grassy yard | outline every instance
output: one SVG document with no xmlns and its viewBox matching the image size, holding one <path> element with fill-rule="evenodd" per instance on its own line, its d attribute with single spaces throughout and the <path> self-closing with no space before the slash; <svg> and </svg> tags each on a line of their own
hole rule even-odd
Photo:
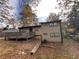
<svg viewBox="0 0 79 59">
<path fill-rule="evenodd" d="M 61 43 L 43 43 L 35 54 L 31 55 L 30 56 L 30 52 L 33 48 L 37 42 L 37 40 L 33 40 L 29 42 L 22 41 L 24 42 L 20 41 L 16 42 L 17 41 L 8 41 L 0 40 L 0 59 L 79 59 L 79 43 L 76 42 L 71 40 L 66 40 L 65 38 L 63 46 Z"/>
</svg>

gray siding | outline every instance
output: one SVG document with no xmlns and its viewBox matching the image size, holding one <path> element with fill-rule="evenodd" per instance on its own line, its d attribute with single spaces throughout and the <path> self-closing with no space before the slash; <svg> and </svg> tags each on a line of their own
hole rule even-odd
<svg viewBox="0 0 79 59">
<path fill-rule="evenodd" d="M 51 26 L 48 24 L 43 24 L 41 25 L 43 26 L 38 29 L 36 29 L 36 34 L 38 35 L 42 35 L 43 37 L 42 41 L 43 40 L 46 40 L 52 42 L 60 42 L 61 40 L 60 28 L 59 24 L 55 26 Z"/>
</svg>

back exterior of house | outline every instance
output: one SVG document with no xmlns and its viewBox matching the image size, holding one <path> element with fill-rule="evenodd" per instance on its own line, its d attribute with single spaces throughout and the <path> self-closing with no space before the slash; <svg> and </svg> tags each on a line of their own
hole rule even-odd
<svg viewBox="0 0 79 59">
<path fill-rule="evenodd" d="M 57 21 L 51 21 L 51 22 L 41 22 L 41 24 L 40 25 L 34 25 L 34 26 L 26 26 L 26 27 L 21 27 L 21 28 L 20 27 L 18 32 L 16 31 L 13 32 L 13 30 L 11 31 L 9 30 L 8 31 L 6 30 L 6 32 L 4 30 L 5 33 L 7 38 L 8 37 L 8 38 L 16 38 L 17 40 L 18 38 L 26 38 L 27 39 L 28 37 L 31 37 L 36 35 L 41 35 L 42 36 L 42 40 L 45 40 L 50 42 L 63 42 L 63 36 L 62 35 L 61 21 L 60 20 L 57 20 Z M 30 28 L 32 32 L 30 32 Z M 8 32 L 9 31 L 9 32 Z"/>
<path fill-rule="evenodd" d="M 56 21 L 52 22 L 43 22 L 41 23 L 41 27 L 40 28 L 35 30 L 37 36 L 38 35 L 42 35 L 42 40 L 45 40 L 51 42 L 61 42 L 62 39 L 61 36 L 62 38 L 61 34 L 61 30 L 60 25 L 61 21 Z"/>
</svg>

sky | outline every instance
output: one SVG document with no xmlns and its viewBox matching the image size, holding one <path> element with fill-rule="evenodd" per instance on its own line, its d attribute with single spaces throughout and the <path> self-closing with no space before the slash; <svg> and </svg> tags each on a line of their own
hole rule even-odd
<svg viewBox="0 0 79 59">
<path fill-rule="evenodd" d="M 56 0 L 41 0 L 40 4 L 35 8 L 37 10 L 36 14 L 37 16 L 40 20 L 41 21 L 46 21 L 43 19 L 46 19 L 51 12 L 58 13 L 60 11 L 57 9 L 55 9 L 55 7 L 57 4 Z M 18 15 L 18 14 L 20 10 L 18 5 L 18 1 L 20 0 L 10 0 L 10 4 L 15 7 L 15 9 L 11 11 L 10 10 L 11 14 Z M 23 0 L 21 0 L 21 1 L 22 1 Z"/>
<path fill-rule="evenodd" d="M 46 21 L 46 19 L 51 12 L 53 12 L 57 14 L 57 13 L 61 11 L 59 9 L 55 9 L 55 6 L 57 6 L 57 4 L 56 0 L 41 0 L 40 4 L 35 8 L 37 10 L 36 14 L 40 22 Z M 24 1 L 26 0 L 23 0 L 10 0 L 9 2 L 11 7 L 12 6 L 16 9 L 10 10 L 10 14 L 14 16 L 15 18 L 20 17 L 18 16 L 20 11 L 21 11 L 19 4 L 19 1 L 21 2 L 20 3 Z"/>
<path fill-rule="evenodd" d="M 16 13 L 15 10 L 16 12 L 17 5 L 17 1 L 15 0 L 9 0 L 9 5 L 13 7 L 14 8 L 16 9 L 10 10 L 10 14 L 12 15 Z"/>
<path fill-rule="evenodd" d="M 19 2 L 19 0 L 9 0 L 10 5 L 15 9 L 11 10 L 10 9 L 10 13 L 12 16 L 13 14 L 15 18 L 16 18 L 20 17 L 18 16 L 20 11 L 21 11 L 20 7 Z M 21 3 L 23 1 L 21 0 L 20 0 Z"/>
<path fill-rule="evenodd" d="M 37 9 L 37 14 L 38 18 L 41 18 L 40 22 L 41 21 L 46 21 L 44 19 L 48 17 L 48 15 L 52 12 L 57 14 L 59 14 L 57 13 L 61 11 L 59 9 L 55 9 L 55 8 L 57 5 L 57 4 L 56 0 L 42 0 L 36 9 Z"/>
<path fill-rule="evenodd" d="M 42 17 L 40 16 L 47 17 L 51 11 L 52 12 L 58 13 L 58 12 L 55 8 L 56 4 L 57 6 L 56 0 L 42 0 L 38 6 L 37 9 L 37 13 L 38 17 Z"/>
</svg>

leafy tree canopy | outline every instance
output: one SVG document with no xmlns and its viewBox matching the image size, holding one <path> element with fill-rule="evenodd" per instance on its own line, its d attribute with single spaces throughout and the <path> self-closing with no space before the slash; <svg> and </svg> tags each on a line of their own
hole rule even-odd
<svg viewBox="0 0 79 59">
<path fill-rule="evenodd" d="M 47 21 L 54 21 L 59 19 L 59 15 L 58 15 L 54 13 L 50 13 L 48 17 L 47 16 Z"/>
</svg>

